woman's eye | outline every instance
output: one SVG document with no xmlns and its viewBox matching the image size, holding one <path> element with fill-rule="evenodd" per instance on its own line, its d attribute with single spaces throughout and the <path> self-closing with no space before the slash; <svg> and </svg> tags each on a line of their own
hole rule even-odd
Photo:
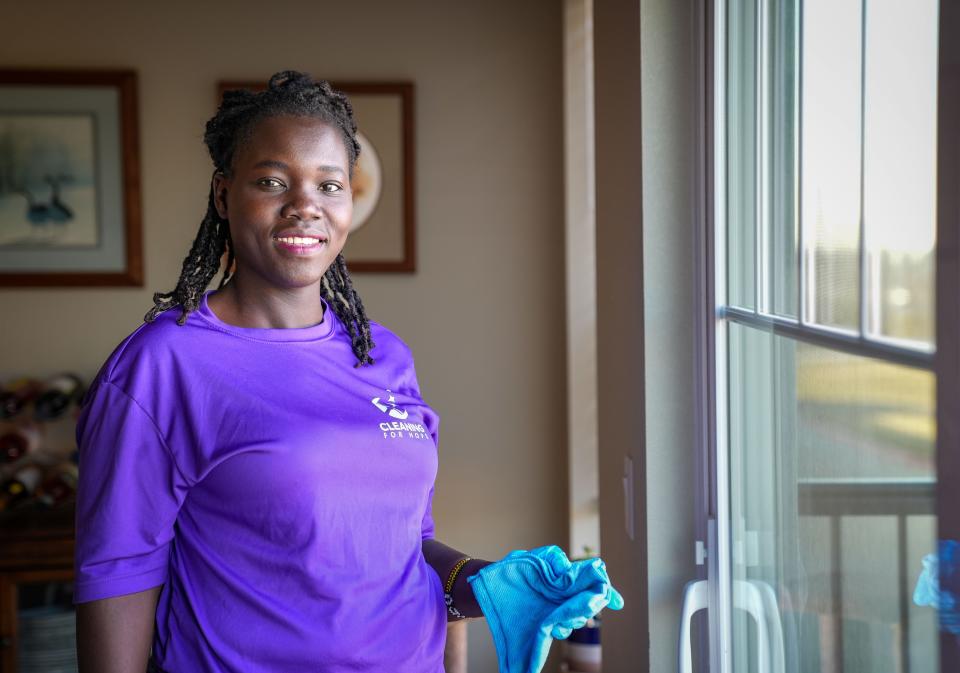
<svg viewBox="0 0 960 673">
<path fill-rule="evenodd" d="M 284 187 L 281 181 L 274 178 L 263 178 L 258 181 L 258 185 L 259 184 L 266 187 L 275 189 Z"/>
<path fill-rule="evenodd" d="M 331 193 L 340 191 L 344 188 L 341 185 L 335 182 L 326 182 L 321 184 L 321 190 L 327 192 Z"/>
</svg>

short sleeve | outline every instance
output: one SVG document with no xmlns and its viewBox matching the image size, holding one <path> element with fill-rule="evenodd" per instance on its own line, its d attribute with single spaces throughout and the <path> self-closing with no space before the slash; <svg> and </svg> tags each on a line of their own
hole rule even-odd
<svg viewBox="0 0 960 673">
<path fill-rule="evenodd" d="M 154 421 L 138 403 L 112 382 L 102 380 L 89 390 L 77 423 L 76 437 L 79 450 L 79 481 L 77 493 L 74 603 L 80 603 L 142 591 L 164 583 L 167 577 L 169 548 L 177 515 L 187 491 L 187 485 Z"/>
</svg>

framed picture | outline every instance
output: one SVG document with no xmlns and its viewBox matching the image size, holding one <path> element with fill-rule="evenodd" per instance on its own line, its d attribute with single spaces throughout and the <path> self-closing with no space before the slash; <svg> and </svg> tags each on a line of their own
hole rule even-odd
<svg viewBox="0 0 960 673">
<path fill-rule="evenodd" d="M 70 71 L 0 70 L 0 286 L 143 286 L 138 145 L 136 73 L 129 71 Z"/>
<path fill-rule="evenodd" d="M 331 81 L 331 86 L 349 96 L 357 124 L 361 151 L 351 184 L 354 201 L 353 221 L 344 254 L 351 272 L 415 272 L 414 154 L 413 121 L 414 85 L 410 82 L 359 82 Z M 266 84 L 246 81 L 225 81 L 218 84 L 218 105 L 224 91 L 234 89 L 262 90 Z"/>
</svg>

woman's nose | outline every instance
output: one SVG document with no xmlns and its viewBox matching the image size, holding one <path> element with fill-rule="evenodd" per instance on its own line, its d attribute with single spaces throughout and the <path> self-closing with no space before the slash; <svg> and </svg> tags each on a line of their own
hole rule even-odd
<svg viewBox="0 0 960 673">
<path fill-rule="evenodd" d="M 321 216 L 321 211 L 318 200 L 318 193 L 314 190 L 297 189 L 289 192 L 289 197 L 282 209 L 281 216 L 285 218 L 294 218 L 302 221 L 319 219 Z"/>
</svg>

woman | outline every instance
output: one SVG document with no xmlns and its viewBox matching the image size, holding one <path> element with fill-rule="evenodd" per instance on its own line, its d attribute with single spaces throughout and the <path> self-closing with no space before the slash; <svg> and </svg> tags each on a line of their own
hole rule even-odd
<svg viewBox="0 0 960 673">
<path fill-rule="evenodd" d="M 431 503 L 437 466 L 437 415 L 422 401 L 410 351 L 395 335 L 368 318 L 341 256 L 352 217 L 350 180 L 359 150 L 351 107 L 346 97 L 298 72 L 274 74 L 265 92 L 229 91 L 204 134 L 215 167 L 206 214 L 173 292 L 154 294 L 155 306 L 106 361 L 89 390 L 77 427 L 82 467 L 78 496 L 75 600 L 78 604 L 78 650 L 82 671 L 142 672 L 147 664 L 170 673 L 284 671 L 441 671 L 446 621 L 485 614 L 472 585 L 489 566 L 493 596 L 499 592 L 490 562 L 471 558 L 434 540 Z M 217 291 L 206 291 L 226 252 L 228 261 Z"/>
</svg>

